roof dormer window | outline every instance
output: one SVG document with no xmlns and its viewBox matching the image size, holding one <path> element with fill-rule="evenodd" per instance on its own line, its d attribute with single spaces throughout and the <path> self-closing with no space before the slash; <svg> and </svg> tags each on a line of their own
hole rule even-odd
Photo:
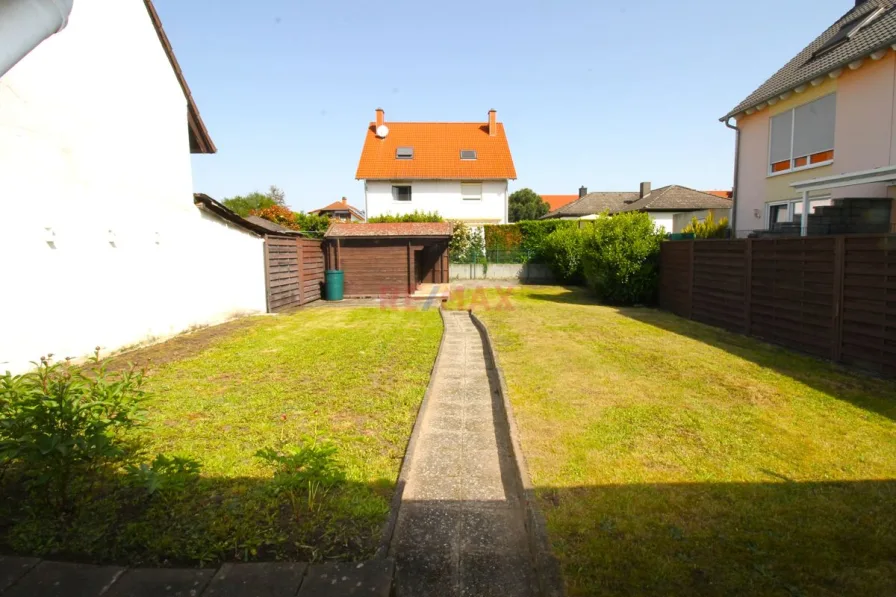
<svg viewBox="0 0 896 597">
<path fill-rule="evenodd" d="M 466 149 L 462 149 L 460 152 L 460 160 L 477 160 L 477 154 L 476 150 Z"/>
<path fill-rule="evenodd" d="M 413 147 L 398 147 L 396 150 L 396 159 L 403 160 L 409 160 L 413 159 L 414 152 Z"/>
<path fill-rule="evenodd" d="M 857 17 L 843 24 L 834 36 L 813 53 L 811 59 L 820 57 L 847 43 L 858 33 L 865 27 L 882 15 L 885 10 L 883 7 L 878 7 L 869 14 Z"/>
</svg>

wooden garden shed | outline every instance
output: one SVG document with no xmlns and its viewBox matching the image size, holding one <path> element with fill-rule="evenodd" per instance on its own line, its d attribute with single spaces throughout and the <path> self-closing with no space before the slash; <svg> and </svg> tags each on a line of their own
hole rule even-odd
<svg viewBox="0 0 896 597">
<path fill-rule="evenodd" d="M 412 296 L 418 293 L 424 285 L 447 285 L 449 281 L 449 243 L 452 231 L 452 223 L 337 223 L 330 226 L 325 236 L 326 268 L 344 271 L 344 291 L 346 297 Z"/>
</svg>

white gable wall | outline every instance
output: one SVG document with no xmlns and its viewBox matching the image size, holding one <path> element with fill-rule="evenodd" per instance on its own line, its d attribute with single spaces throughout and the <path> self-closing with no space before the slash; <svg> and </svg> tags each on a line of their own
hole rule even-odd
<svg viewBox="0 0 896 597">
<path fill-rule="evenodd" d="M 262 239 L 206 219 L 193 204 L 186 101 L 142 0 L 82 0 L 75 2 L 68 28 L 45 41 L 0 80 L 0 253 L 5 281 L 0 313 L 0 369 L 20 370 L 43 354 L 81 357 L 98 345 L 110 350 L 265 308 Z"/>
<path fill-rule="evenodd" d="M 365 186 L 366 213 L 368 218 L 386 215 L 402 215 L 416 212 L 436 212 L 445 219 L 454 220 L 462 220 L 472 223 L 507 223 L 507 180 L 482 182 L 482 200 L 462 200 L 461 189 L 461 181 L 447 180 L 403 181 L 378 181 L 366 181 Z M 393 184 L 405 185 L 410 184 L 412 188 L 412 201 L 394 201 L 392 193 Z"/>
</svg>

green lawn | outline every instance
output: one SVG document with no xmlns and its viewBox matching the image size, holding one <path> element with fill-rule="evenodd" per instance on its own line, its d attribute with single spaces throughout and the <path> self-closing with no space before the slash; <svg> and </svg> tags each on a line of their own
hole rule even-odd
<svg viewBox="0 0 896 597">
<path fill-rule="evenodd" d="M 750 339 L 649 309 L 618 309 L 594 304 L 584 291 L 549 287 L 526 287 L 513 293 L 512 310 L 487 308 L 498 304 L 493 290 L 474 306 L 492 333 L 507 380 L 524 452 L 571 595 L 686 595 L 863 596 L 896 594 L 896 383 L 875 379 Z"/>
<path fill-rule="evenodd" d="M 79 557 L 94 560 L 154 564 L 283 558 L 308 559 L 369 557 L 376 548 L 409 435 L 434 362 L 442 324 L 437 312 L 322 307 L 274 317 L 262 317 L 211 328 L 124 356 L 113 362 L 131 361 L 150 366 L 147 409 L 148 427 L 139 434 L 148 460 L 158 453 L 195 459 L 202 463 L 201 477 L 181 489 L 156 493 L 152 496 L 107 479 L 92 486 L 81 483 L 81 502 L 74 517 L 61 521 L 28 503 L 7 478 L 0 520 L 0 548 L 23 553 Z M 254 455 L 260 449 L 312 444 L 331 441 L 338 449 L 334 463 L 345 473 L 346 481 L 334 488 L 286 488 L 272 481 L 275 467 Z"/>
</svg>

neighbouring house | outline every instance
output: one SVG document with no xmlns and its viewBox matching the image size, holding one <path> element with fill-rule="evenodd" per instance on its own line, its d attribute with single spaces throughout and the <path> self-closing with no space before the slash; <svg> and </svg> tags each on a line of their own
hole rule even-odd
<svg viewBox="0 0 896 597">
<path fill-rule="evenodd" d="M 447 219 L 465 222 L 470 225 L 503 224 L 508 222 L 508 181 L 517 178 L 503 123 L 497 122 L 496 111 L 490 110 L 486 123 L 436 122 L 386 122 L 383 109 L 376 109 L 376 121 L 369 123 L 356 176 L 365 186 L 365 212 L 368 218 L 386 215 L 402 215 L 415 212 L 435 212 Z"/>
<path fill-rule="evenodd" d="M 566 219 L 570 220 L 593 219 L 606 212 L 612 215 L 620 213 L 637 211 L 647 213 L 654 222 L 656 227 L 671 233 L 678 233 L 691 222 L 695 216 L 701 222 L 711 213 L 716 221 L 729 217 L 733 201 L 712 194 L 677 185 L 671 185 L 652 190 L 650 182 L 642 182 L 638 192 L 598 192 L 586 193 L 579 199 L 547 214 L 543 219 Z M 580 191 L 588 191 L 583 187 Z"/>
<path fill-rule="evenodd" d="M 449 280 L 449 243 L 452 232 L 452 224 L 448 222 L 436 223 L 333 223 L 325 234 L 326 268 L 344 271 L 344 292 L 346 297 L 418 296 L 422 298 L 447 298 L 447 284 Z"/>
<path fill-rule="evenodd" d="M 896 231 L 896 211 L 892 206 L 896 182 L 896 137 L 892 126 L 896 115 L 896 44 L 896 12 L 893 0 L 859 0 L 840 18 L 720 120 L 737 130 L 734 225 L 739 236 L 777 234 L 817 234 Z"/>
<path fill-rule="evenodd" d="M 549 213 L 555 211 L 564 206 L 583 197 L 587 192 L 586 187 L 580 187 L 578 194 L 564 195 L 540 195 L 543 200 L 549 205 Z"/>
<path fill-rule="evenodd" d="M 0 246 L 7 281 L 0 338 L 0 370 L 21 371 L 41 356 L 52 352 L 57 358 L 85 356 L 101 345 L 106 352 L 244 314 L 265 311 L 263 239 L 255 233 L 237 228 L 194 205 L 191 154 L 210 154 L 216 151 L 151 0 L 93 0 L 75 3 L 66 28 L 43 42 L 0 78 L 0 209 L 3 213 Z"/>
<path fill-rule="evenodd" d="M 365 221 L 365 216 L 361 211 L 349 204 L 347 198 L 344 196 L 341 200 L 330 204 L 325 207 L 315 210 L 310 211 L 311 214 L 324 215 L 336 220 L 352 222 L 361 222 Z"/>
</svg>

